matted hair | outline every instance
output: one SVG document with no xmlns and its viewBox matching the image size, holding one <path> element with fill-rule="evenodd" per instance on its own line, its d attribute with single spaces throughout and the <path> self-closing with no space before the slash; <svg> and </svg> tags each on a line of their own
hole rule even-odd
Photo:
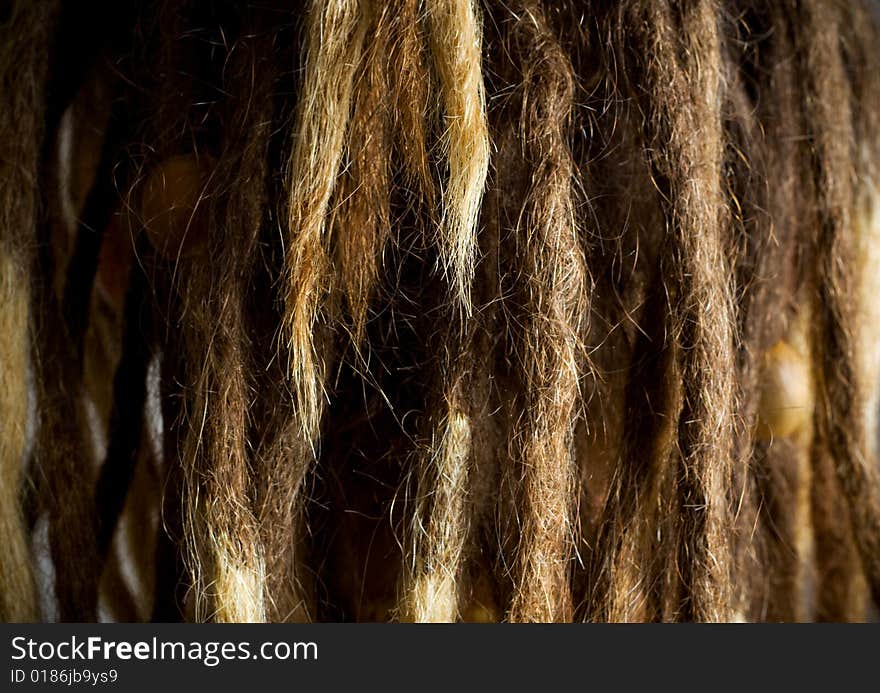
<svg viewBox="0 0 880 693">
<path fill-rule="evenodd" d="M 429 621 L 601 621 L 866 620 L 880 602 L 880 308 L 880 196 L 880 29 L 877 5 L 867 0 L 644 0 L 602 1 L 380 0 L 140 1 L 13 0 L 0 4 L 0 510 L 0 620 Z"/>
</svg>

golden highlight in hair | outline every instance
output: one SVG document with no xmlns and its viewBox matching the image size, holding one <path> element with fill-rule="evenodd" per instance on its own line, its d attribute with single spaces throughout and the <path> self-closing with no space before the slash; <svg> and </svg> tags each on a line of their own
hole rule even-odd
<svg viewBox="0 0 880 693">
<path fill-rule="evenodd" d="M 317 436 L 324 394 L 324 363 L 315 336 L 324 296 L 329 289 L 327 278 L 329 271 L 326 217 L 341 163 L 350 116 L 355 71 L 360 61 L 366 27 L 361 3 L 356 0 L 315 0 L 310 7 L 306 32 L 305 60 L 299 110 L 296 117 L 289 168 L 288 237 L 286 243 L 287 283 L 284 324 L 297 412 L 305 436 L 311 440 Z"/>
<path fill-rule="evenodd" d="M 426 7 L 430 46 L 438 79 L 439 94 L 442 104 L 442 149 L 448 164 L 448 175 L 443 185 L 442 216 L 440 234 L 441 255 L 445 273 L 449 280 L 453 296 L 466 313 L 470 312 L 470 286 L 476 261 L 479 210 L 488 170 L 489 146 L 485 108 L 485 96 L 481 68 L 481 35 L 478 11 L 473 0 L 431 0 Z"/>
</svg>

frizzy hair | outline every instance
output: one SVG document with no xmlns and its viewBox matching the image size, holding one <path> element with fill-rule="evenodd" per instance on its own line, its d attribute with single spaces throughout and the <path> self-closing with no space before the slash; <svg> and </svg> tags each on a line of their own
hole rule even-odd
<svg viewBox="0 0 880 693">
<path fill-rule="evenodd" d="M 866 620 L 880 598 L 880 376 L 871 263 L 880 253 L 877 162 L 880 158 L 880 25 L 870 1 L 628 0 L 619 3 L 530 0 L 332 0 L 200 3 L 188 0 L 106 3 L 112 31 L 88 24 L 70 0 L 14 1 L 0 16 L 0 361 L 0 541 L 8 552 L 0 570 L 0 616 L 5 620 L 385 621 L 737 621 Z"/>
</svg>

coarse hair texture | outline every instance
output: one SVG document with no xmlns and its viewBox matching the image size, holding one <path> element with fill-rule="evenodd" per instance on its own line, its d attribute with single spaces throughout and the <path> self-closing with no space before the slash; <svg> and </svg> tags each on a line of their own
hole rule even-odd
<svg viewBox="0 0 880 693">
<path fill-rule="evenodd" d="M 0 31 L 0 80 L 5 105 L 0 114 L 0 272 L 0 402 L 0 474 L 3 498 L 0 502 L 0 530 L 6 553 L 0 569 L 0 617 L 5 621 L 23 621 L 36 618 L 38 611 L 24 512 L 25 484 L 24 465 L 26 456 L 29 409 L 30 347 L 30 307 L 31 291 L 28 280 L 34 245 L 32 234 L 39 219 L 38 168 L 45 124 L 40 113 L 45 103 L 45 95 L 40 93 L 40 85 L 45 83 L 49 57 L 45 49 L 55 9 L 48 4 L 35 10 L 19 7 L 10 8 Z M 22 69 L 16 64 L 21 55 Z"/>
<path fill-rule="evenodd" d="M 3 620 L 306 621 L 862 621 L 880 606 L 880 322 L 875 301 L 880 240 L 880 8 L 869 0 L 622 0 L 389 0 L 235 1 L 13 0 L 0 4 L 0 513 L 0 616 Z"/>
</svg>

